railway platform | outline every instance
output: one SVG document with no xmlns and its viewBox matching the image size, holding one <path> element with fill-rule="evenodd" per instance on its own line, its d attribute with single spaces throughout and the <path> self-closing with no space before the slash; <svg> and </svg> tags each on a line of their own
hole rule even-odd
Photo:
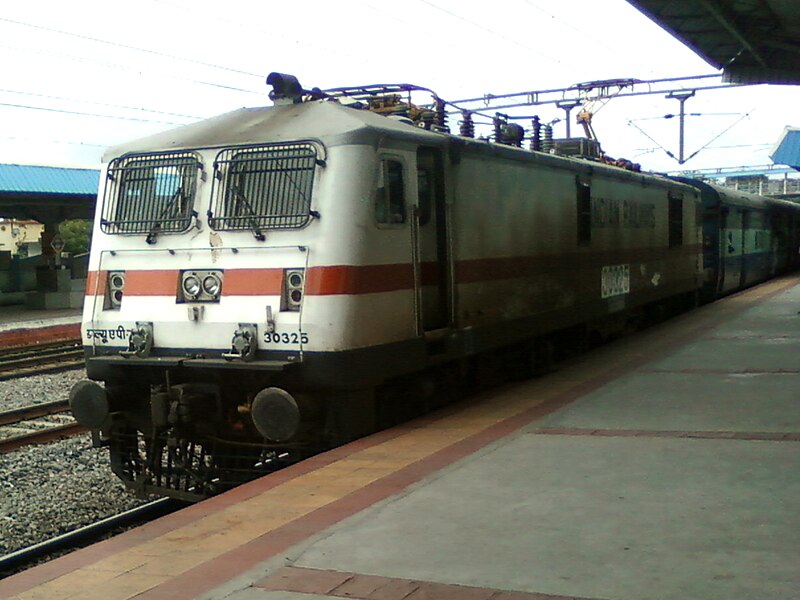
<svg viewBox="0 0 800 600">
<path fill-rule="evenodd" d="M 463 403 L 338 448 L 106 541 L 0 581 L 1 598 L 309 600 L 340 598 L 375 600 L 733 599 L 783 599 L 800 597 L 800 510 L 800 276 L 768 282 L 601 348 L 572 361 L 546 376 L 481 393 Z"/>
<path fill-rule="evenodd" d="M 76 339 L 80 339 L 81 309 L 68 308 L 64 309 L 40 310 L 31 310 L 21 306 L 2 306 L 0 310 L 0 348 L 14 346 L 33 345 L 39 343 Z"/>
</svg>

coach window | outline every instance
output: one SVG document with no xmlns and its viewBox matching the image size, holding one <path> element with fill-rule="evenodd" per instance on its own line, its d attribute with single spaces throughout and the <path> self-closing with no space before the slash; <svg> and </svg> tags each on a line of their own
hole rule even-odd
<svg viewBox="0 0 800 600">
<path fill-rule="evenodd" d="M 375 199 L 375 218 L 378 223 L 394 225 L 406 223 L 406 215 L 404 180 L 402 163 L 393 159 L 384 159 L 381 163 L 378 186 Z"/>
<path fill-rule="evenodd" d="M 683 194 L 669 193 L 668 218 L 668 231 L 669 247 L 678 246 L 683 243 Z"/>
<path fill-rule="evenodd" d="M 577 238 L 579 244 L 588 244 L 591 240 L 591 188 L 589 183 L 578 180 L 576 181 L 577 189 L 577 204 L 576 208 L 577 220 Z"/>
</svg>

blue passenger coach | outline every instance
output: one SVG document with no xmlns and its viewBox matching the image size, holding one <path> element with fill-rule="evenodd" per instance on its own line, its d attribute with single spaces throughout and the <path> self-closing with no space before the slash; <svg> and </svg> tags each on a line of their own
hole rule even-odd
<svg viewBox="0 0 800 600">
<path fill-rule="evenodd" d="M 702 292 L 704 299 L 710 301 L 717 297 L 731 293 L 765 280 L 789 269 L 800 266 L 798 247 L 800 243 L 800 205 L 787 201 L 768 198 L 688 178 L 676 177 L 675 179 L 693 186 L 701 192 L 703 239 L 703 254 L 704 282 Z"/>
</svg>

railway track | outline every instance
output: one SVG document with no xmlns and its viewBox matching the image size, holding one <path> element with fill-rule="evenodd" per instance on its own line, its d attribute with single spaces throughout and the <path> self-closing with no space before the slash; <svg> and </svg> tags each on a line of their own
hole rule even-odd
<svg viewBox="0 0 800 600">
<path fill-rule="evenodd" d="M 118 532 L 160 517 L 186 506 L 185 504 L 170 498 L 162 498 L 73 530 L 50 539 L 10 553 L 0 557 L 0 578 L 16 573 L 43 561 L 101 540 L 113 533 Z"/>
<path fill-rule="evenodd" d="M 0 380 L 4 380 L 45 373 L 51 373 L 80 367 L 84 365 L 83 350 L 79 338 L 65 341 L 51 342 L 34 345 L 0 349 Z"/>
<path fill-rule="evenodd" d="M 86 429 L 69 416 L 62 414 L 69 410 L 67 401 L 59 401 L 50 403 L 37 405 L 0 413 L 0 454 L 12 451 L 28 445 L 44 443 L 87 431 Z"/>
</svg>

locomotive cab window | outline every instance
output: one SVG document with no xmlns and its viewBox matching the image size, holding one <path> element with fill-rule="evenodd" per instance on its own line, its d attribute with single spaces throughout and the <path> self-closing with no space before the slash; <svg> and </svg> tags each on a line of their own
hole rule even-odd
<svg viewBox="0 0 800 600">
<path fill-rule="evenodd" d="M 311 215 L 311 198 L 317 161 L 315 145 L 308 143 L 292 143 L 246 148 L 235 148 L 221 151 L 214 163 L 215 177 L 210 226 L 217 230 L 252 230 L 258 239 L 264 239 L 260 229 L 286 229 L 302 227 L 309 222 Z"/>
<path fill-rule="evenodd" d="M 111 162 L 108 169 L 101 223 L 101 229 L 106 233 L 147 233 L 151 235 L 162 232 L 180 232 L 188 229 L 192 217 L 198 174 L 202 164 L 192 152 L 156 155 L 123 157 Z"/>
<path fill-rule="evenodd" d="M 380 166 L 378 185 L 375 198 L 375 218 L 378 224 L 396 225 L 406 223 L 405 191 L 403 169 L 402 163 L 393 159 L 383 159 Z"/>
</svg>

